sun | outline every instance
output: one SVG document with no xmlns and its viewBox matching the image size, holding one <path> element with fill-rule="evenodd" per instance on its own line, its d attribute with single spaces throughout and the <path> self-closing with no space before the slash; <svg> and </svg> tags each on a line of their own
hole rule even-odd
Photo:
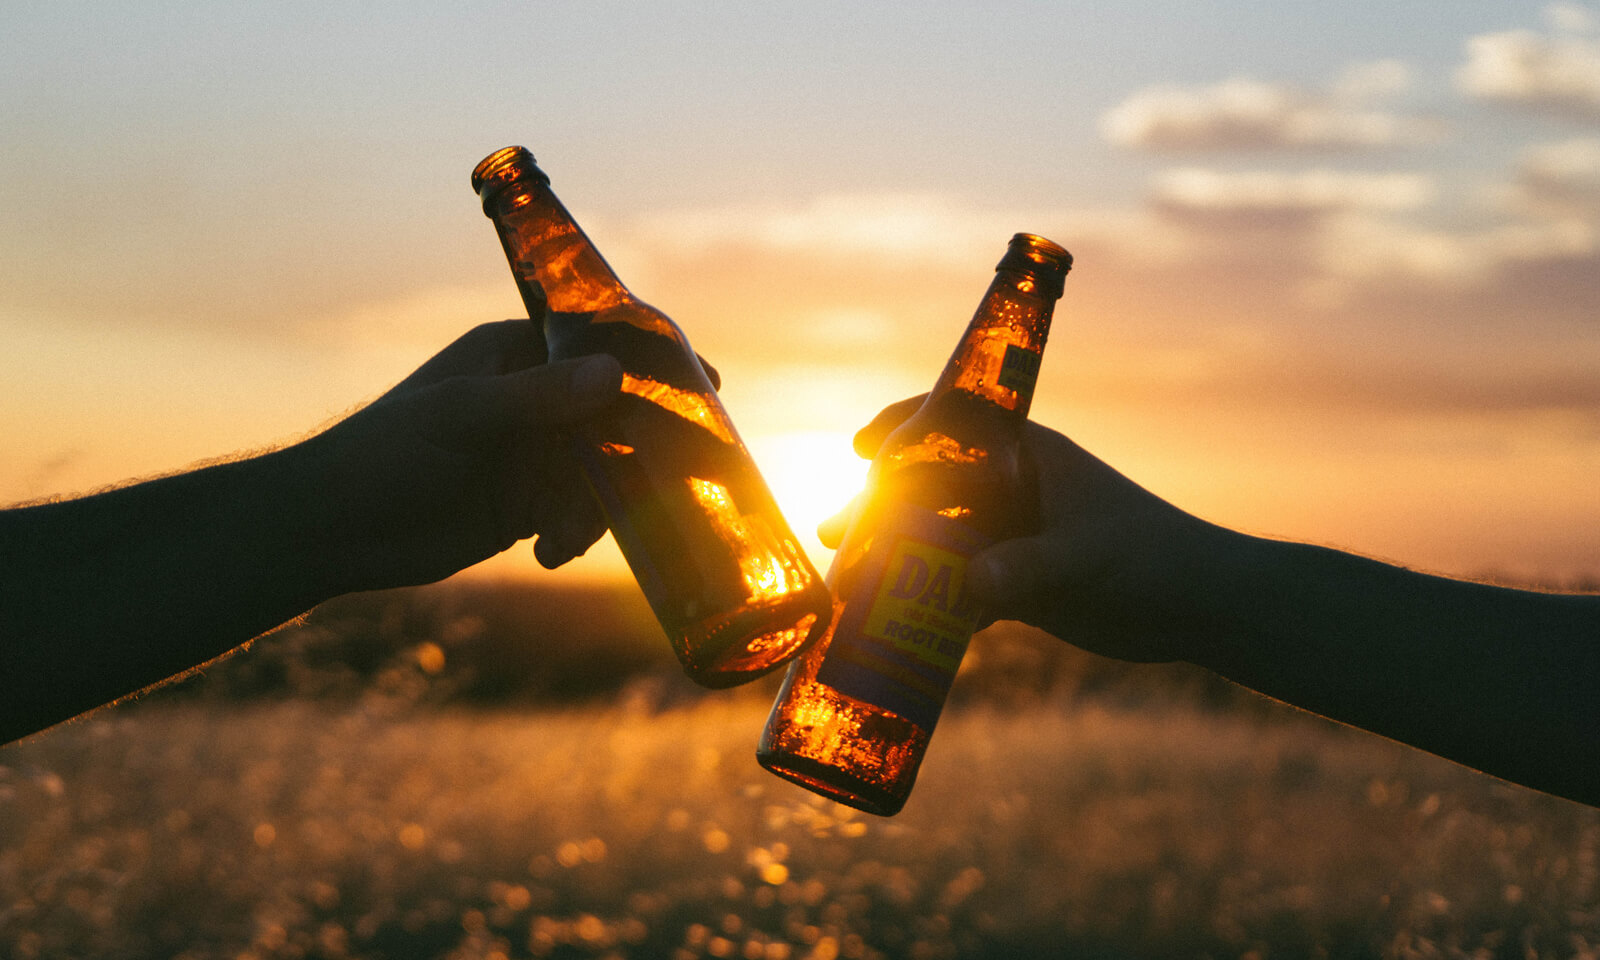
<svg viewBox="0 0 1600 960">
<path fill-rule="evenodd" d="M 818 567 L 825 570 L 833 552 L 822 546 L 815 533 L 818 524 L 845 507 L 864 486 L 868 462 L 856 456 L 851 447 L 851 434 L 837 431 L 812 431 L 753 436 L 747 440 L 747 444 L 782 511 L 807 553 Z"/>
<path fill-rule="evenodd" d="M 844 508 L 864 486 L 868 462 L 857 457 L 851 447 L 852 433 L 836 431 L 814 431 L 753 435 L 745 441 L 799 543 L 820 572 L 826 572 L 834 551 L 824 547 L 816 535 L 816 525 Z M 582 557 L 562 569 L 560 576 L 569 582 L 585 581 L 610 583 L 631 579 L 630 572 L 613 539 L 608 534 Z M 550 575 L 538 565 L 527 542 L 471 568 L 467 576 L 506 579 L 542 579 Z"/>
</svg>

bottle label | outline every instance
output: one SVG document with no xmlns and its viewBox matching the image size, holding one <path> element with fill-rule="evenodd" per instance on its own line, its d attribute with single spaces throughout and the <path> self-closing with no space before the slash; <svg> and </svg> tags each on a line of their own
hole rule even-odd
<svg viewBox="0 0 1600 960">
<path fill-rule="evenodd" d="M 997 380 L 999 385 L 1030 396 L 1033 392 L 1041 365 L 1041 355 L 1013 344 L 1008 344 Z"/>
<path fill-rule="evenodd" d="M 989 541 L 963 524 L 914 505 L 898 504 L 886 508 L 867 554 L 842 586 L 844 609 L 816 679 L 849 696 L 893 712 L 931 732 L 978 620 L 978 612 L 965 591 L 968 559 Z"/>
</svg>

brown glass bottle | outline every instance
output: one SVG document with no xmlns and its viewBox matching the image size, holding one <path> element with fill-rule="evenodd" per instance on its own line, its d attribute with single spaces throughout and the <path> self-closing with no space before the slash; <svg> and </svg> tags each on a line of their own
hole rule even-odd
<svg viewBox="0 0 1600 960">
<path fill-rule="evenodd" d="M 1072 261 L 1068 251 L 1036 235 L 1016 234 L 997 268 L 994 280 L 935 386 L 919 410 L 888 436 L 872 463 L 865 496 L 827 575 L 840 607 L 831 630 L 792 665 L 761 737 L 757 759 L 769 770 L 834 800 L 880 815 L 893 815 L 905 804 L 951 683 L 980 615 L 963 590 L 966 563 L 979 549 L 998 540 L 1026 534 L 1036 526 L 1037 497 L 1020 442 L 1055 304 Z"/>
<path fill-rule="evenodd" d="M 667 316 L 631 295 L 549 187 L 549 180 L 524 147 L 507 147 L 485 158 L 473 172 L 472 182 L 498 232 L 530 316 L 542 322 L 551 361 L 602 352 L 615 356 L 623 367 L 623 394 L 611 413 L 574 438 L 574 447 L 617 543 L 689 676 L 707 687 L 727 687 L 753 679 L 783 664 L 823 631 L 833 615 L 830 594 L 785 521 L 684 334 Z"/>
</svg>

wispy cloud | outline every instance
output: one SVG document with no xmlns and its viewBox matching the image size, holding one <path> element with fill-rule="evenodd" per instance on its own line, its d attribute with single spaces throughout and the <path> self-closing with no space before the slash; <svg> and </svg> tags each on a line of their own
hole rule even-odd
<svg viewBox="0 0 1600 960">
<path fill-rule="evenodd" d="M 973 203 L 952 193 L 825 193 L 806 198 L 642 211 L 604 224 L 594 235 L 604 235 L 607 256 L 640 294 L 672 314 L 691 319 L 696 346 L 719 357 L 730 355 L 752 360 L 872 365 L 881 361 L 887 350 L 929 353 L 928 366 L 936 366 L 948 344 L 921 337 L 930 317 L 961 317 L 971 311 L 1012 233 L 1027 229 L 1066 242 L 1080 235 L 1065 226 L 1084 219 L 1054 207 Z M 759 310 L 761 335 L 751 336 L 751 309 Z"/>
<path fill-rule="evenodd" d="M 1564 2 L 1546 8 L 1547 31 L 1516 30 L 1479 35 L 1467 41 L 1467 61 L 1456 73 L 1457 86 L 1467 95 L 1483 100 L 1563 113 L 1591 121 L 1600 121 L 1600 37 L 1596 36 L 1598 17 L 1586 7 Z"/>
<path fill-rule="evenodd" d="M 1351 66 L 1325 90 L 1311 90 L 1239 76 L 1214 85 L 1197 87 L 1158 85 L 1139 91 L 1103 115 L 1100 130 L 1107 140 L 1120 146 L 1158 151 L 1207 151 L 1295 149 L 1369 149 L 1437 140 L 1443 131 L 1438 121 L 1380 108 L 1377 103 L 1404 91 L 1410 84 L 1410 70 L 1400 61 L 1388 60 Z"/>
<path fill-rule="evenodd" d="M 1222 172 L 1196 167 L 1186 167 L 1166 171 L 1156 177 L 1151 197 L 1159 208 L 1196 214 L 1275 216 L 1322 216 L 1352 210 L 1407 211 L 1427 205 L 1436 193 L 1432 178 L 1415 173 L 1367 173 L 1320 169 L 1295 172 Z"/>
<path fill-rule="evenodd" d="M 1178 229 L 1187 242 L 1174 243 L 1169 233 L 1161 244 L 1177 258 L 1199 256 L 1238 260 L 1242 269 L 1250 261 L 1270 260 L 1280 272 L 1290 260 L 1302 274 L 1279 276 L 1286 283 L 1297 279 L 1320 298 L 1359 282 L 1411 278 L 1479 288 L 1499 282 L 1506 267 L 1590 261 L 1600 256 L 1600 138 L 1578 138 L 1526 148 L 1510 178 L 1488 189 L 1499 205 L 1486 222 L 1463 224 L 1431 175 L 1409 172 L 1374 173 L 1327 169 L 1239 172 L 1187 166 L 1163 171 L 1153 178 L 1146 202 L 1161 221 Z"/>
<path fill-rule="evenodd" d="M 1537 215 L 1581 218 L 1600 222 L 1600 137 L 1584 137 L 1530 147 L 1521 155 L 1511 197 L 1518 208 Z"/>
<path fill-rule="evenodd" d="M 1321 266 L 1329 276 L 1347 280 L 1424 279 L 1479 289 L 1503 282 L 1499 274 L 1512 265 L 1575 260 L 1595 256 L 1596 233 L 1589 225 L 1573 220 L 1512 222 L 1474 230 L 1452 230 L 1429 227 L 1397 218 L 1354 216 L 1331 221 L 1323 235 Z"/>
<path fill-rule="evenodd" d="M 682 253 L 736 244 L 792 255 L 853 258 L 870 257 L 879 262 L 961 263 L 977 252 L 986 256 L 1018 229 L 1043 229 L 1025 226 L 1026 214 L 963 205 L 951 196 L 926 193 L 889 193 L 881 194 L 829 194 L 798 202 L 754 204 L 658 211 L 633 218 L 624 230 L 628 242 L 650 247 L 670 247 Z"/>
</svg>

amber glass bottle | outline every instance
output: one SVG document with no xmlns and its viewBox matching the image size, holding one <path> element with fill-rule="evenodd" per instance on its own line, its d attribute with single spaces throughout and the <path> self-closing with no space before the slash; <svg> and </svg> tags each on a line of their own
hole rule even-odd
<svg viewBox="0 0 1600 960">
<path fill-rule="evenodd" d="M 753 679 L 783 664 L 825 629 L 833 614 L 830 594 L 785 521 L 684 334 L 667 316 L 632 296 L 549 187 L 549 180 L 524 147 L 507 147 L 485 158 L 473 172 L 472 182 L 498 232 L 530 316 L 543 324 L 550 360 L 600 353 L 615 355 L 623 367 L 623 395 L 611 414 L 574 439 L 574 448 L 620 548 L 689 676 L 707 687 L 727 687 Z"/>
<path fill-rule="evenodd" d="M 1072 261 L 1069 252 L 1037 235 L 1013 236 L 987 293 L 942 374 L 920 409 L 889 435 L 873 461 L 862 506 L 851 524 L 827 577 L 841 607 L 832 630 L 792 665 L 759 742 L 758 759 L 768 770 L 840 802 L 886 817 L 900 811 L 908 796 L 949 688 L 980 615 L 963 588 L 967 561 L 988 543 L 1030 532 L 1036 525 L 1037 495 L 1019 445 L 1054 308 Z"/>
</svg>

